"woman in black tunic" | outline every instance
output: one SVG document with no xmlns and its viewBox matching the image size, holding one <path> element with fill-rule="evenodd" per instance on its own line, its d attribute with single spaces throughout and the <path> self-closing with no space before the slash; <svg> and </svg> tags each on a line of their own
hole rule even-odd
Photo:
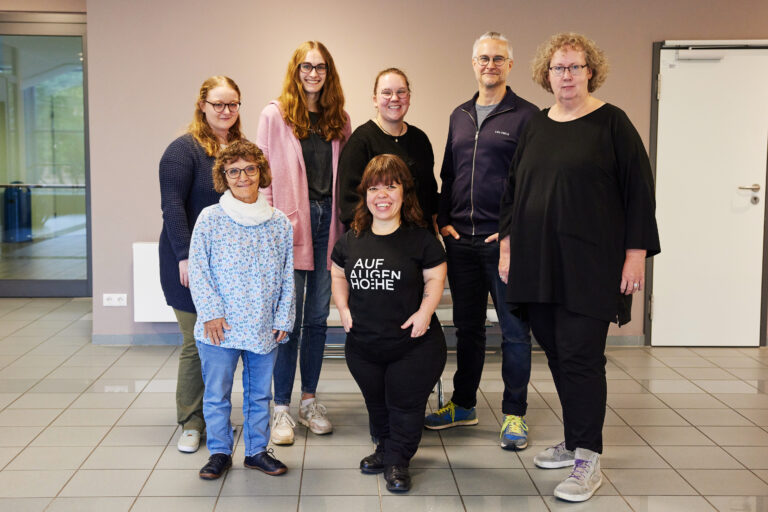
<svg viewBox="0 0 768 512">
<path fill-rule="evenodd" d="M 384 154 L 395 154 L 405 161 L 415 183 L 415 190 L 427 229 L 436 234 L 434 219 L 436 217 L 439 197 L 434 172 L 434 156 L 431 144 L 426 134 L 418 128 L 403 121 L 410 105 L 411 92 L 408 78 L 402 70 L 395 68 L 390 68 L 380 71 L 374 83 L 373 100 L 376 111 L 376 117 L 360 126 L 353 132 L 342 152 L 339 163 L 338 193 L 339 215 L 342 222 L 348 227 L 353 220 L 356 207 L 360 199 L 357 189 L 367 164 L 374 156 Z"/>
<path fill-rule="evenodd" d="M 423 430 L 423 416 L 429 395 L 442 372 L 446 361 L 446 343 L 435 310 L 442 294 L 446 273 L 445 253 L 439 241 L 425 229 L 410 173 L 404 162 L 395 155 L 385 154 L 374 157 L 366 167 L 358 190 L 362 198 L 358 203 L 352 227 L 337 243 L 332 254 L 332 281 L 333 297 L 346 333 L 345 354 L 349 369 L 362 391 L 369 415 L 370 431 L 377 443 L 376 451 L 360 461 L 362 473 L 384 473 L 387 489 L 395 493 L 410 490 L 409 462 L 417 450 Z"/>
<path fill-rule="evenodd" d="M 623 111 L 590 95 L 605 81 L 607 65 L 602 51 L 591 41 L 576 33 L 557 34 L 539 48 L 533 67 L 534 80 L 555 96 L 555 105 L 531 118 L 511 164 L 509 179 L 503 200 L 500 225 L 501 253 L 499 268 L 501 279 L 508 279 L 507 300 L 521 314 L 527 314 L 535 337 L 545 351 L 562 406 L 565 441 L 538 454 L 533 461 L 542 468 L 575 466 L 570 476 L 556 487 L 554 495 L 567 501 L 586 501 L 602 483 L 599 461 L 606 404 L 605 345 L 609 322 L 628 323 L 632 294 L 643 289 L 645 259 L 660 252 L 656 222 L 653 180 L 649 161 L 639 135 Z"/>
</svg>

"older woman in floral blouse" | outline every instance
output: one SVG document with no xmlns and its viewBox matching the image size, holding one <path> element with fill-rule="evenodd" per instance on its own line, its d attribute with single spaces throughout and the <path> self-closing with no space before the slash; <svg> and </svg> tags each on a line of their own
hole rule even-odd
<svg viewBox="0 0 768 512">
<path fill-rule="evenodd" d="M 211 455 L 208 462 L 199 472 L 202 479 L 217 479 L 231 466 L 233 439 L 230 421 L 232 384 L 238 361 L 242 356 L 243 364 L 245 466 L 272 475 L 284 474 L 288 468 L 266 450 L 269 439 L 269 402 L 271 398 L 271 383 L 278 343 L 283 342 L 294 321 L 293 236 L 291 224 L 283 213 L 273 208 L 259 192 L 259 188 L 269 186 L 271 179 L 269 166 L 261 151 L 252 143 L 242 139 L 221 151 L 213 167 L 213 181 L 216 191 L 224 192 L 218 204 L 205 208 L 200 214 L 192 236 L 189 269 L 190 287 L 197 313 L 194 335 L 200 356 L 204 383 L 203 411 L 207 427 L 207 446 Z"/>
</svg>

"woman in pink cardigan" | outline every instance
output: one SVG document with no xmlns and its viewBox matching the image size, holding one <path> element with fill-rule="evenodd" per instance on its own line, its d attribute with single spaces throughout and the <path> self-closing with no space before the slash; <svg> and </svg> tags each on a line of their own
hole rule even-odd
<svg viewBox="0 0 768 512">
<path fill-rule="evenodd" d="M 294 273 L 296 293 L 296 320 L 287 342 L 280 345 L 274 372 L 275 404 L 272 420 L 271 442 L 282 445 L 294 443 L 294 422 L 289 410 L 299 347 L 302 397 L 298 420 L 316 434 L 332 433 L 332 425 L 325 415 L 326 409 L 315 398 L 325 343 L 331 291 L 330 254 L 343 229 L 337 217 L 336 182 L 337 166 L 341 149 L 351 132 L 349 116 L 343 109 L 344 98 L 338 74 L 331 55 L 321 42 L 308 41 L 298 46 L 290 60 L 280 97 L 267 105 L 261 114 L 256 142 L 269 161 L 273 176 L 272 184 L 262 192 L 272 205 L 287 215 L 294 228 Z"/>
</svg>

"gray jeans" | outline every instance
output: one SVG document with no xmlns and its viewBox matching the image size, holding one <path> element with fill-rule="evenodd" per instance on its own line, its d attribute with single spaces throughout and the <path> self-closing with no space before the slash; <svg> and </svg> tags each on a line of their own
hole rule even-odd
<svg viewBox="0 0 768 512">
<path fill-rule="evenodd" d="M 184 430 L 196 430 L 202 433 L 205 429 L 205 422 L 203 414 L 203 399 L 204 387 L 201 369 L 201 364 L 194 337 L 194 328 L 197 316 L 193 313 L 178 310 L 174 308 L 174 310 L 183 339 L 179 360 L 176 394 L 177 420 Z"/>
</svg>

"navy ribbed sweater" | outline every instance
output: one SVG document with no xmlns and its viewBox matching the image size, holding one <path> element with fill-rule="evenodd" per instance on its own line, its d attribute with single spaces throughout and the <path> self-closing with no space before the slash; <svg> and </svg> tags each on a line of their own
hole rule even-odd
<svg viewBox="0 0 768 512">
<path fill-rule="evenodd" d="M 218 202 L 220 194 L 214 191 L 211 171 L 215 158 L 208 156 L 202 147 L 191 134 L 185 134 L 172 142 L 164 152 L 159 165 L 159 176 L 163 225 L 159 243 L 160 276 L 162 288 L 168 305 L 176 309 L 189 312 L 196 312 L 189 289 L 180 285 L 178 262 L 188 258 L 188 254 L 192 231 L 198 216 L 204 208 Z"/>
</svg>

